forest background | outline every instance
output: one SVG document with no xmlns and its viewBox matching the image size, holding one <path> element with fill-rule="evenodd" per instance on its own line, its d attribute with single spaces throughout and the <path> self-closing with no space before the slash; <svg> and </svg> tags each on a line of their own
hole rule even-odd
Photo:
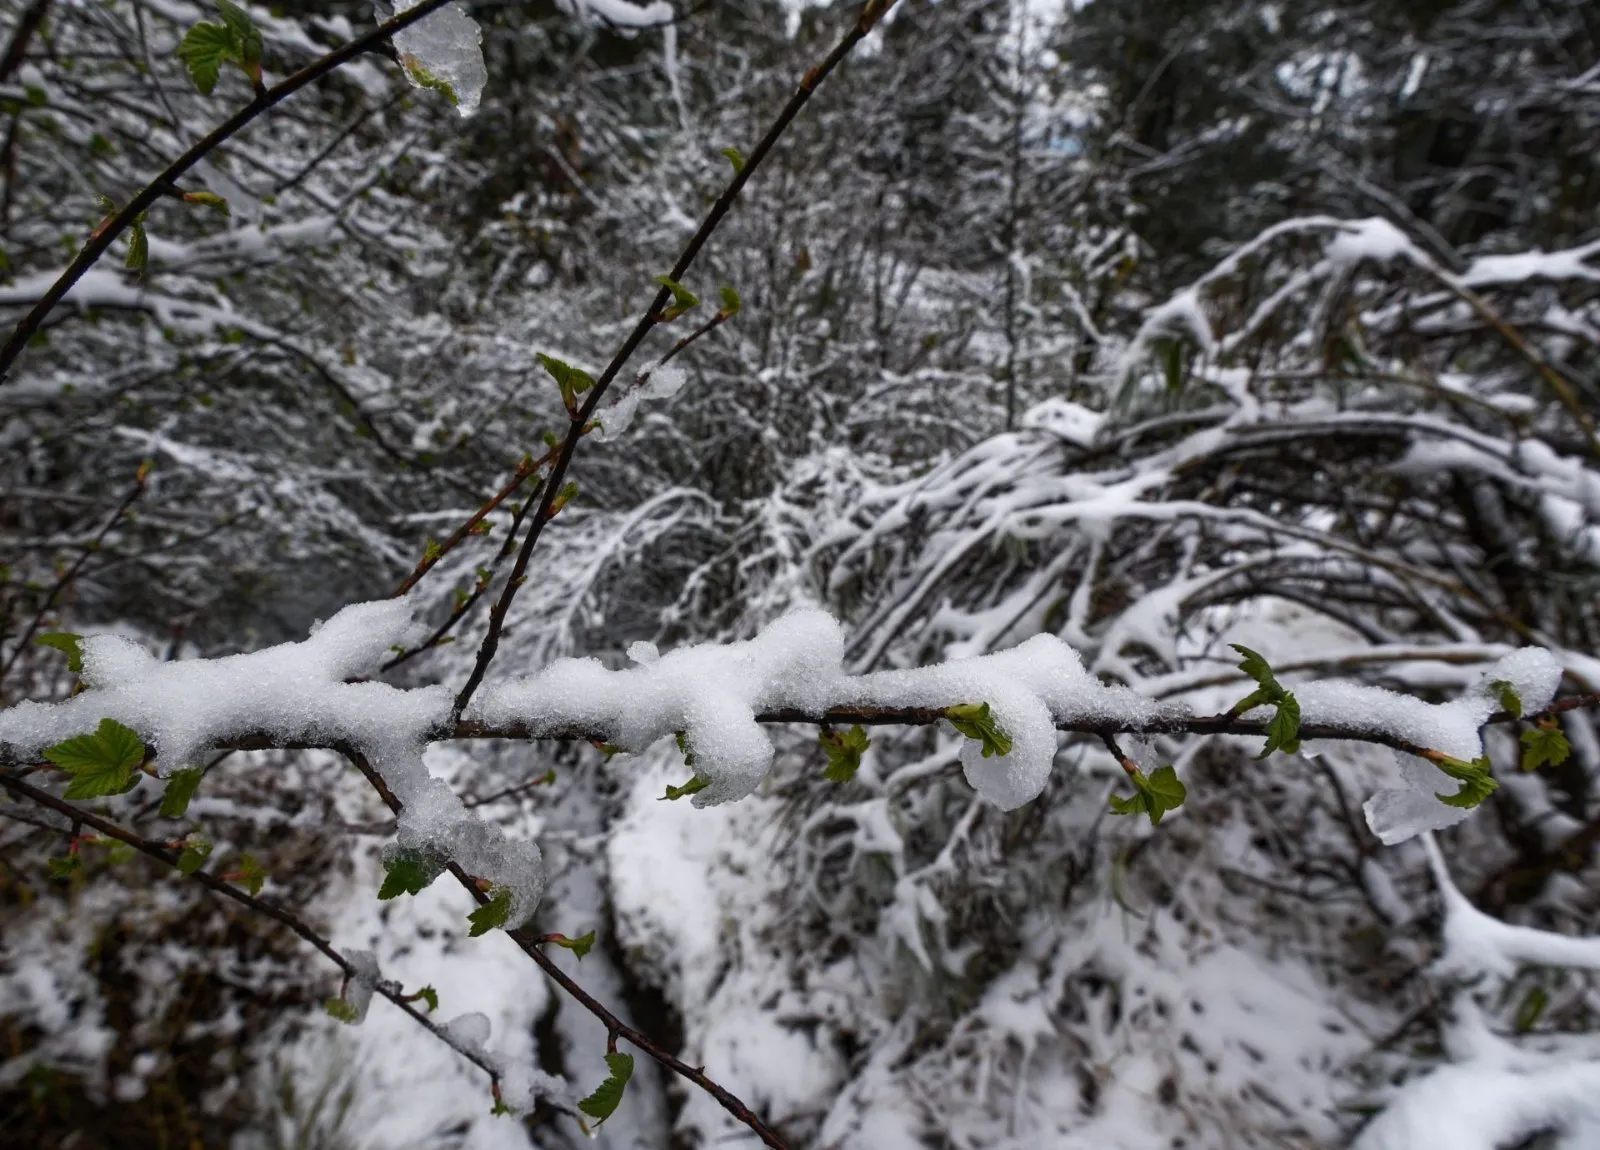
<svg viewBox="0 0 1600 1150">
<path fill-rule="evenodd" d="M 848 670 L 918 667 L 1059 635 L 1103 681 L 1219 715 L 1255 689 L 1230 643 L 1258 650 L 1309 705 L 1333 678 L 1442 703 L 1494 686 L 1517 648 L 1549 651 L 1567 697 L 1600 690 L 1600 9 L 1579 0 L 1260 1 L 1102 0 L 1061 9 L 1006 0 L 901 0 L 813 95 L 717 229 L 682 285 L 705 301 L 651 337 L 583 449 L 503 629 L 500 660 L 528 673 L 569 655 L 644 666 L 677 647 L 748 639 L 795 607 L 820 605 L 843 622 Z M 832 771 L 814 725 L 775 726 L 775 769 L 753 797 L 704 809 L 662 797 L 694 775 L 677 746 L 614 757 L 582 740 L 435 743 L 427 766 L 512 840 L 538 840 L 550 875 L 535 927 L 594 945 L 555 960 L 622 1018 L 738 1096 L 794 1147 L 1584 1147 L 1600 1137 L 1599 953 L 1549 939 L 1597 934 L 1600 742 L 1591 709 L 1529 722 L 1503 696 L 1485 743 L 1499 785 L 1438 837 L 1384 846 L 1363 803 L 1415 781 L 1416 760 L 1375 743 L 1320 741 L 1260 759 L 1261 738 L 1171 730 L 1138 742 L 1064 733 L 1041 797 L 1006 811 L 968 786 L 950 724 L 877 727 L 853 771 Z M 384 598 L 414 570 L 434 640 L 394 651 L 387 681 L 458 685 L 470 675 L 526 504 L 510 498 L 458 545 L 440 543 L 568 422 L 545 357 L 598 375 L 709 208 L 807 72 L 861 18 L 858 5 L 551 3 L 472 2 L 488 82 L 481 93 L 419 84 L 387 50 L 361 55 L 230 137 L 149 210 L 51 314 L 0 384 L 0 706 L 72 696 L 78 678 L 55 634 L 119 633 L 163 660 L 197 660 L 298 640 L 348 604 Z M 154 779 L 96 805 L 155 844 L 210 844 L 213 874 L 254 886 L 406 989 L 431 988 L 458 1041 L 540 1074 L 527 1098 L 493 1098 L 480 1067 L 383 1002 L 348 1026 L 350 983 L 291 932 L 12 793 L 0 819 L 0 1143 L 21 1146 L 573 1147 L 587 1143 L 574 1105 L 607 1076 L 608 1027 L 544 979 L 502 932 L 467 936 L 471 898 L 448 882 L 380 902 L 396 822 L 342 755 L 324 749 L 222 752 L 178 818 Z M 15 323 L 102 221 L 253 92 L 245 67 L 201 93 L 177 46 L 215 7 L 181 0 L 0 0 L 0 306 Z M 713 1096 L 641 1059 L 601 1146 L 754 1145 Z M 371 28 L 370 4 L 249 6 L 269 81 Z M 1117 816 L 1108 801 L 1171 764 L 1188 798 L 1163 820 Z M 715 317 L 668 365 L 634 378 Z M 1496 935 L 1495 919 L 1550 933 Z"/>
</svg>

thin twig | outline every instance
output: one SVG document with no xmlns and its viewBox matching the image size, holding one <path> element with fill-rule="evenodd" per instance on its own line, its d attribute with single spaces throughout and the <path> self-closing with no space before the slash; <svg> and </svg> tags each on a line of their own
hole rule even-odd
<svg viewBox="0 0 1600 1150">
<path fill-rule="evenodd" d="M 607 1028 L 608 1050 L 614 1051 L 617 1037 L 624 1038 L 654 1061 L 707 1092 L 731 1115 L 755 1133 L 768 1146 L 778 1150 L 786 1150 L 786 1144 L 739 1098 L 707 1076 L 703 1068 L 690 1066 L 663 1049 L 643 1033 L 625 1023 L 563 971 L 543 950 L 544 936 L 524 928 L 505 932 L 548 976 Z M 383 781 L 368 759 L 358 750 L 346 747 L 344 753 L 380 794 L 387 806 L 399 817 L 404 806 Z M 490 898 L 476 879 L 454 862 L 447 867 L 463 888 L 482 906 Z"/>
<path fill-rule="evenodd" d="M 573 415 L 538 509 L 519 550 L 509 580 L 492 609 L 488 627 L 469 678 L 455 699 L 454 714 L 458 719 L 480 685 L 495 654 L 512 603 L 526 576 L 528 565 L 543 530 L 556 513 L 556 502 L 578 443 L 606 391 L 656 325 L 667 322 L 665 313 L 673 293 L 663 285 L 597 380 L 581 407 Z M 765 160 L 816 90 L 893 5 L 896 0 L 868 0 L 858 19 L 824 59 L 805 73 L 797 88 L 754 149 L 723 190 L 666 277 L 680 284 L 702 249 L 725 218 L 743 187 Z"/>
<path fill-rule="evenodd" d="M 423 0 L 417 6 L 369 30 L 269 88 L 261 89 L 253 100 L 200 139 L 144 187 L 124 207 L 97 226 L 75 258 L 18 324 L 0 351 L 0 386 L 8 380 L 10 368 L 48 315 L 136 218 L 177 187 L 178 181 L 201 160 L 265 112 L 300 90 L 443 7 L 452 0 Z"/>
<path fill-rule="evenodd" d="M 149 465 L 141 463 L 131 489 L 94 537 L 84 545 L 80 554 L 70 567 L 58 577 L 45 599 L 17 640 L 11 655 L 0 669 L 1 683 L 19 660 L 51 609 L 59 598 L 78 576 L 89 559 L 99 553 L 104 540 L 128 512 L 144 491 Z"/>
<path fill-rule="evenodd" d="M 177 870 L 180 852 L 139 836 L 115 823 L 11 776 L 0 772 L 0 785 L 20 797 L 66 816 L 76 824 L 87 826 Z M 185 875 L 204 887 L 286 927 L 339 967 L 347 979 L 358 975 L 359 968 L 305 921 L 286 908 L 251 895 L 218 877 L 200 869 Z M 373 988 L 432 1034 L 490 1075 L 491 1083 L 498 1086 L 500 1071 L 479 1052 L 454 1043 L 447 1034 L 411 1004 L 414 1000 L 402 994 L 399 987 L 380 980 Z M 8 816 L 12 813 L 0 807 L 0 815 Z"/>
</svg>

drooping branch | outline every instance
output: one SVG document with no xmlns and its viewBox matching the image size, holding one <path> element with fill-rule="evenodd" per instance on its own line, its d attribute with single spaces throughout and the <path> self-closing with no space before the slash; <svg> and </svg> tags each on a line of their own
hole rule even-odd
<svg viewBox="0 0 1600 1150">
<path fill-rule="evenodd" d="M 623 1021 L 562 970 L 544 950 L 544 937 L 525 927 L 507 932 L 520 949 L 553 981 L 606 1027 L 609 1046 L 621 1038 L 640 1050 L 658 1064 L 710 1094 L 728 1113 L 758 1136 L 764 1144 L 777 1150 L 785 1150 L 786 1144 L 759 1116 L 734 1094 L 706 1075 L 703 1068 L 691 1066 L 664 1049 L 640 1031 Z M 398 817 L 404 806 L 369 761 L 359 750 L 348 748 L 343 752 L 371 784 L 384 802 Z M 457 864 L 450 862 L 448 869 L 464 889 L 481 905 L 489 902 L 489 896 L 478 881 Z"/>
<path fill-rule="evenodd" d="M 441 8 L 452 0 L 423 0 L 412 9 L 378 25 L 270 87 L 260 89 L 253 100 L 209 132 L 146 184 L 127 204 L 97 226 L 77 255 L 21 320 L 0 349 L 0 386 L 8 380 L 10 368 L 49 314 L 137 218 L 178 186 L 178 181 L 198 163 L 271 108 L 350 61 L 386 43 L 394 34 L 407 28 Z"/>
<path fill-rule="evenodd" d="M 0 771 L 0 786 L 22 799 L 52 811 L 126 845 L 140 853 L 182 873 L 205 888 L 289 929 L 339 968 L 347 980 L 363 976 L 362 968 L 300 917 L 283 906 L 252 895 L 221 878 L 198 869 L 183 873 L 179 867 L 179 850 L 142 837 L 105 818 L 13 776 Z M 498 1090 L 502 1072 L 478 1050 L 462 1045 L 415 1007 L 413 997 L 404 995 L 398 986 L 380 979 L 372 988 L 442 1042 L 489 1075 L 492 1089 Z M 0 811 L 0 815 L 12 816 L 11 811 Z M 32 821 L 23 816 L 20 821 Z"/>
</svg>

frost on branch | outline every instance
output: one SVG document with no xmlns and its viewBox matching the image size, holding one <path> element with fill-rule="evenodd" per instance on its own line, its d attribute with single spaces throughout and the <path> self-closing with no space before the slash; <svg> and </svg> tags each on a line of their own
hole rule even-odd
<svg viewBox="0 0 1600 1150">
<path fill-rule="evenodd" d="M 136 731 L 157 750 L 164 773 L 196 765 L 219 742 L 261 734 L 281 745 L 306 744 L 352 748 L 365 754 L 403 805 L 397 832 L 398 847 L 430 850 L 511 891 L 508 925 L 517 926 L 533 912 L 544 887 L 544 870 L 537 845 L 508 841 L 499 828 L 473 818 L 447 784 L 430 776 L 421 753 L 430 733 L 448 722 L 453 697 L 443 685 L 406 691 L 380 682 L 346 682 L 378 673 L 392 646 L 414 641 L 422 635 L 405 600 L 389 600 L 349 606 L 321 625 L 304 641 L 216 659 L 161 662 L 133 642 L 111 634 L 82 639 L 84 692 L 67 701 L 50 704 L 24 702 L 0 713 L 0 745 L 21 759 L 35 759 L 46 747 L 95 730 L 102 719 L 111 718 Z"/>
<path fill-rule="evenodd" d="M 487 81 L 487 74 L 481 50 L 481 29 L 460 4 L 450 3 L 393 36 L 394 44 L 408 78 L 415 87 L 441 90 L 463 117 L 471 116 L 477 109 Z M 416 7 L 423 0 L 396 0 L 395 14 L 400 15 Z"/>
<path fill-rule="evenodd" d="M 961 756 L 968 780 L 982 795 L 1008 810 L 1036 798 L 1048 778 L 1057 747 L 1056 724 L 1109 719 L 1135 727 L 1176 711 L 1093 678 L 1066 642 L 1040 635 L 1009 651 L 922 668 L 852 676 L 843 673 L 843 636 L 839 624 L 823 611 L 805 609 L 783 617 L 752 640 L 720 646 L 710 644 L 680 649 L 616 672 L 591 659 L 561 659 L 534 675 L 486 688 L 471 716 L 495 726 L 522 725 L 534 736 L 579 729 L 603 734 L 622 750 L 641 752 L 658 740 L 681 731 L 698 775 L 708 783 L 692 800 L 702 807 L 748 796 L 772 768 L 774 745 L 756 717 L 763 712 L 790 709 L 818 719 L 831 706 L 934 708 L 989 703 L 999 726 L 1013 740 L 1010 753 L 985 756 L 979 742 L 968 740 Z"/>
<path fill-rule="evenodd" d="M 1562 675 L 1561 665 L 1543 648 L 1522 648 L 1501 658 L 1486 671 L 1477 685 L 1463 698 L 1435 706 L 1375 688 L 1339 683 L 1311 684 L 1299 691 L 1309 721 L 1336 723 L 1353 730 L 1393 734 L 1415 745 L 1439 751 L 1467 763 L 1483 755 L 1481 728 L 1491 715 L 1513 700 L 1521 714 L 1542 710 L 1554 697 Z M 1379 791 L 1363 807 L 1369 827 L 1385 845 L 1397 844 L 1425 831 L 1443 829 L 1462 821 L 1469 809 L 1441 802 L 1441 796 L 1456 796 L 1459 782 L 1432 764 L 1408 753 L 1395 756 L 1405 787 Z"/>
</svg>

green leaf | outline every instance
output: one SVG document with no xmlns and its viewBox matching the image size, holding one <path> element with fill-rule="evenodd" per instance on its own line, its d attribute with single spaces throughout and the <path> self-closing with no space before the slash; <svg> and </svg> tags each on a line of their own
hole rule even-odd
<svg viewBox="0 0 1600 1150">
<path fill-rule="evenodd" d="M 444 862 L 430 850 L 411 848 L 401 848 L 393 851 L 384 860 L 386 874 L 377 896 L 381 900 L 393 899 L 403 894 L 414 895 L 427 888 L 444 869 Z"/>
<path fill-rule="evenodd" d="M 1534 985 L 1526 994 L 1517 1009 L 1514 1020 L 1515 1031 L 1519 1034 L 1526 1034 L 1536 1026 L 1550 1000 L 1548 994 L 1542 986 Z"/>
<path fill-rule="evenodd" d="M 834 783 L 845 783 L 850 781 L 858 771 L 863 753 L 869 748 L 870 741 L 863 727 L 855 725 L 842 734 L 825 728 L 819 733 L 819 743 L 827 756 L 828 764 L 824 772 L 824 778 Z"/>
<path fill-rule="evenodd" d="M 129 233 L 128 248 L 124 263 L 127 269 L 141 273 L 147 268 L 149 256 L 148 236 L 141 218 L 133 222 Z"/>
<path fill-rule="evenodd" d="M 83 861 L 81 855 L 76 853 L 72 853 L 60 858 L 52 858 L 47 861 L 47 872 L 52 879 L 61 880 L 69 880 L 82 869 Z"/>
<path fill-rule="evenodd" d="M 404 53 L 401 58 L 401 63 L 408 76 L 417 87 L 440 92 L 452 106 L 459 106 L 459 96 L 451 83 L 431 71 L 413 53 Z"/>
<path fill-rule="evenodd" d="M 177 861 L 176 867 L 181 874 L 192 875 L 203 865 L 213 851 L 213 844 L 199 836 L 190 836 L 186 841 Z"/>
<path fill-rule="evenodd" d="M 63 632 L 52 632 L 36 636 L 35 642 L 39 645 L 59 650 L 68 656 L 68 670 L 76 675 L 83 671 L 82 637 L 78 634 Z"/>
<path fill-rule="evenodd" d="M 721 313 L 726 317 L 730 318 L 738 314 L 742 308 L 742 300 L 738 292 L 732 286 L 724 285 L 718 290 L 721 303 Z"/>
<path fill-rule="evenodd" d="M 1012 748 L 1012 739 L 998 724 L 992 715 L 990 705 L 986 702 L 980 704 L 956 705 L 945 709 L 944 716 L 959 733 L 982 743 L 982 755 L 986 758 L 996 755 L 1003 756 L 1009 754 Z"/>
<path fill-rule="evenodd" d="M 1279 683 L 1266 659 L 1256 651 L 1239 644 L 1229 645 L 1241 655 L 1240 669 L 1257 682 L 1259 689 L 1232 707 L 1232 714 L 1239 715 L 1262 705 L 1276 705 L 1277 712 L 1269 723 L 1266 734 L 1266 743 L 1258 758 L 1265 758 L 1277 749 L 1292 754 L 1300 749 L 1299 731 L 1301 722 L 1301 711 L 1297 699 Z"/>
<path fill-rule="evenodd" d="M 1520 696 L 1509 682 L 1502 680 L 1495 680 L 1488 685 L 1490 691 L 1494 693 L 1494 697 L 1498 700 L 1502 709 L 1507 712 L 1514 718 L 1521 718 L 1523 714 L 1523 706 Z"/>
<path fill-rule="evenodd" d="M 185 193 L 182 199 L 187 203 L 208 207 L 220 211 L 223 216 L 231 216 L 230 208 L 227 200 L 218 194 L 202 190 Z"/>
<path fill-rule="evenodd" d="M 357 1011 L 354 1005 L 342 998 L 330 998 L 325 1001 L 324 1006 L 326 1012 L 332 1017 L 344 1024 L 353 1025 L 357 1023 Z"/>
<path fill-rule="evenodd" d="M 63 795 L 70 800 L 85 799 L 123 793 L 137 783 L 136 770 L 144 762 L 145 751 L 142 739 L 136 732 L 112 719 L 102 719 L 96 733 L 67 740 L 43 751 L 45 758 L 74 777 Z"/>
<path fill-rule="evenodd" d="M 1440 755 L 1430 760 L 1442 771 L 1462 784 L 1458 792 L 1452 795 L 1436 793 L 1436 797 L 1447 805 L 1460 808 L 1476 808 L 1498 788 L 1498 782 L 1492 776 L 1492 765 L 1487 755 L 1469 762 Z"/>
<path fill-rule="evenodd" d="M 667 276 L 658 276 L 654 282 L 668 289 L 672 296 L 672 303 L 663 310 L 662 315 L 663 322 L 669 322 L 698 306 L 700 299 L 681 284 Z"/>
<path fill-rule="evenodd" d="M 552 501 L 550 513 L 552 517 L 558 513 L 579 494 L 578 484 L 574 481 L 568 481 L 563 486 L 556 498 Z"/>
<path fill-rule="evenodd" d="M 703 790 L 710 785 L 710 779 L 697 775 L 681 786 L 668 785 L 665 794 L 661 797 L 662 801 L 674 801 L 683 797 L 695 794 Z"/>
<path fill-rule="evenodd" d="M 425 1002 L 430 1013 L 437 1012 L 439 1005 L 438 995 L 435 988 L 430 985 L 420 988 L 413 997 Z"/>
<path fill-rule="evenodd" d="M 1533 771 L 1544 765 L 1559 766 L 1567 760 L 1571 753 L 1571 746 L 1564 732 L 1554 719 L 1546 719 L 1522 733 L 1519 739 L 1523 746 L 1521 765 L 1524 771 Z"/>
<path fill-rule="evenodd" d="M 631 1055 L 619 1053 L 607 1053 L 604 1058 L 611 1073 L 590 1096 L 578 1102 L 579 1110 L 601 1123 L 610 1117 L 620 1104 L 633 1071 L 634 1060 Z"/>
<path fill-rule="evenodd" d="M 1257 652 L 1240 644 L 1230 644 L 1230 647 L 1241 655 L 1240 669 L 1247 675 L 1256 681 L 1265 693 L 1267 702 L 1275 702 L 1284 693 L 1266 659 Z"/>
<path fill-rule="evenodd" d="M 1278 710 L 1267 727 L 1265 747 L 1256 758 L 1265 759 L 1276 749 L 1292 755 L 1300 749 L 1298 734 L 1301 720 L 1301 711 L 1297 700 L 1291 692 L 1284 692 L 1278 703 Z"/>
<path fill-rule="evenodd" d="M 1126 797 L 1110 796 L 1110 806 L 1115 813 L 1122 815 L 1147 814 L 1153 826 L 1158 825 L 1166 812 L 1180 808 L 1186 800 L 1187 792 L 1184 783 L 1179 779 L 1173 766 L 1164 764 L 1147 776 L 1136 768 L 1129 777 L 1136 789 L 1134 795 Z"/>
<path fill-rule="evenodd" d="M 183 817 L 203 778 L 205 772 L 197 767 L 176 771 L 168 778 L 159 811 L 160 818 L 177 819 Z"/>
<path fill-rule="evenodd" d="M 558 384 L 564 403 L 569 413 L 576 414 L 578 406 L 576 397 L 592 388 L 594 384 L 593 378 L 583 371 L 555 358 L 542 353 L 536 353 L 536 359 Z"/>
<path fill-rule="evenodd" d="M 1162 367 L 1168 392 L 1176 395 L 1182 391 L 1184 376 L 1184 344 L 1178 340 L 1167 336 L 1153 341 L 1152 348 Z"/>
<path fill-rule="evenodd" d="M 267 878 L 268 874 L 251 854 L 244 854 L 241 859 L 233 880 L 244 886 L 253 897 L 259 895 Z"/>
<path fill-rule="evenodd" d="M 208 22 L 199 22 L 190 29 L 179 44 L 176 54 L 185 64 L 198 90 L 204 95 L 209 95 L 214 91 L 223 63 L 242 59 L 242 51 L 235 41 L 234 35 L 228 27 Z"/>
<path fill-rule="evenodd" d="M 238 53 L 237 61 L 253 81 L 259 81 L 263 44 L 261 36 L 247 12 L 230 0 L 217 0 L 217 6 Z"/>
<path fill-rule="evenodd" d="M 738 148 L 733 146 L 721 148 L 721 154 L 728 159 L 736 175 L 742 172 L 745 166 L 745 160 Z"/>
<path fill-rule="evenodd" d="M 591 930 L 587 933 L 576 938 L 569 938 L 563 935 L 557 934 L 547 936 L 544 941 L 572 951 L 579 960 L 583 959 L 592 948 L 596 937 L 595 931 Z"/>
<path fill-rule="evenodd" d="M 512 902 L 512 893 L 509 887 L 496 885 L 491 890 L 489 900 L 469 915 L 469 937 L 477 937 L 493 929 L 504 926 L 509 918 Z"/>
</svg>

